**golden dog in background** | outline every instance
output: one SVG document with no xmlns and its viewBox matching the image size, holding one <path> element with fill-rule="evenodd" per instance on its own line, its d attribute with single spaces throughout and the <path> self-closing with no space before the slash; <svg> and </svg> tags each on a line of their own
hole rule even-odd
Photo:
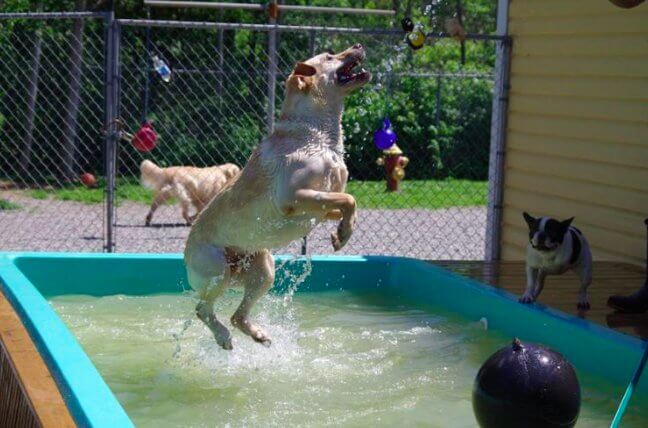
<svg viewBox="0 0 648 428">
<path fill-rule="evenodd" d="M 161 168 L 149 160 L 144 160 L 140 166 L 141 177 L 140 181 L 143 186 L 156 192 L 145 222 L 148 227 L 151 223 L 153 215 L 159 206 L 169 199 L 175 197 L 180 201 L 183 217 L 189 226 L 195 218 L 210 201 L 223 187 L 226 183 L 239 174 L 240 168 L 233 164 L 229 163 L 217 166 L 202 168 L 186 166 L 180 166 Z M 194 215 L 190 215 L 189 211 L 192 204 L 196 210 Z"/>
</svg>

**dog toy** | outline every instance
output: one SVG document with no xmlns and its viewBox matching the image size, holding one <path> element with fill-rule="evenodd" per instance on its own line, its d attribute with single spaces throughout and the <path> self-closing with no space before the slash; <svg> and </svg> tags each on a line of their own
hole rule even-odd
<svg viewBox="0 0 648 428">
<path fill-rule="evenodd" d="M 511 345 L 503 348 L 493 354 L 481 367 L 476 377 L 473 390 L 473 409 L 480 427 L 484 428 L 541 427 L 573 427 L 576 423 L 580 409 L 581 397 L 579 382 L 573 366 L 559 353 L 539 345 L 528 343 L 521 343 L 518 339 L 514 339 Z"/>
<path fill-rule="evenodd" d="M 150 122 L 144 122 L 141 126 L 139 130 L 133 135 L 124 133 L 124 137 L 129 140 L 135 149 L 142 153 L 149 152 L 156 146 L 157 139 L 158 137 L 152 126 Z"/>
<path fill-rule="evenodd" d="M 610 2 L 619 7 L 623 8 L 627 8 L 627 9 L 635 7 L 644 2 L 644 0 L 610 0 Z"/>
<path fill-rule="evenodd" d="M 381 126 L 374 134 L 374 143 L 377 149 L 381 150 L 385 150 L 390 148 L 396 142 L 397 138 L 396 134 L 393 129 L 390 121 L 388 118 L 384 118 Z"/>
<path fill-rule="evenodd" d="M 400 183 L 405 177 L 405 167 L 409 164 L 409 159 L 405 156 L 403 154 L 402 150 L 394 143 L 389 149 L 383 150 L 383 156 L 377 159 L 376 163 L 380 166 L 384 166 L 387 188 L 386 190 L 390 192 L 398 192 Z"/>
<path fill-rule="evenodd" d="M 401 22 L 402 27 L 406 34 L 406 42 L 412 49 L 417 50 L 423 47 L 425 43 L 426 37 L 423 25 L 419 23 L 414 24 L 410 18 L 406 17 Z"/>
<path fill-rule="evenodd" d="M 171 80 L 171 70 L 169 66 L 161 59 L 155 54 L 152 58 L 154 68 L 163 81 L 167 83 Z"/>
<path fill-rule="evenodd" d="M 79 178 L 82 184 L 89 188 L 95 187 L 97 183 L 97 181 L 94 175 L 90 173 L 86 172 L 82 174 L 81 174 Z"/>
</svg>

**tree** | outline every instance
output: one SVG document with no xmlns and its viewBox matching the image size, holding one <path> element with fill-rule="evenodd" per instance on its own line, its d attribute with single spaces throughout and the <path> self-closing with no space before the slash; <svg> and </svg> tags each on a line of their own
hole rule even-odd
<svg viewBox="0 0 648 428">
<path fill-rule="evenodd" d="M 76 19 L 73 24 L 73 28 L 70 37 L 70 52 L 68 72 L 69 79 L 68 96 L 65 111 L 65 117 L 63 123 L 62 135 L 63 143 L 63 179 L 69 181 L 73 180 L 77 174 L 74 167 L 77 148 L 77 137 L 78 133 L 77 124 L 77 119 L 80 101 L 82 77 L 83 43 L 83 34 L 85 22 L 83 19 Z M 86 0 L 75 0 L 75 10 L 80 11 L 86 9 Z"/>
<path fill-rule="evenodd" d="M 24 139 L 19 163 L 22 171 L 27 171 L 30 163 L 33 141 L 34 125 L 36 110 L 36 102 L 38 94 L 38 86 L 40 71 L 42 48 L 42 33 L 40 29 L 35 31 L 34 50 L 29 83 L 28 92 L 27 121 Z M 41 9 L 40 3 L 37 9 Z"/>
</svg>

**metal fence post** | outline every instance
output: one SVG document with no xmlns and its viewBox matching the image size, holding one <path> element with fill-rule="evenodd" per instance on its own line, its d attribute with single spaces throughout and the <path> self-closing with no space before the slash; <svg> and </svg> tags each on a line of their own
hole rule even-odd
<svg viewBox="0 0 648 428">
<path fill-rule="evenodd" d="M 511 41 L 509 37 L 497 42 L 491 129 L 491 135 L 489 161 L 489 192 L 486 224 L 485 257 L 486 261 L 495 261 L 501 258 L 501 233 L 504 174 L 505 141 L 506 135 L 509 86 L 509 72 L 511 49 Z M 498 0 L 497 32 L 499 36 L 508 36 L 508 0 Z"/>
<path fill-rule="evenodd" d="M 437 82 L 436 91 L 436 102 L 435 121 L 435 125 L 437 128 L 438 133 L 438 128 L 440 124 L 441 116 L 442 88 L 441 90 L 442 84 L 442 77 L 440 73 L 436 77 L 436 84 Z"/>
<path fill-rule="evenodd" d="M 219 28 L 218 33 L 218 44 L 217 48 L 218 56 L 218 62 L 217 85 L 217 92 L 219 99 L 219 103 L 222 104 L 222 100 L 224 92 L 224 80 L 225 76 L 224 65 L 224 60 L 225 56 L 224 51 L 224 30 Z"/>
<path fill-rule="evenodd" d="M 105 20 L 106 33 L 105 74 L 105 122 L 104 126 L 106 130 L 105 149 L 106 201 L 106 235 L 105 252 L 113 252 L 115 248 L 115 213 L 114 198 L 115 198 L 117 147 L 120 137 L 120 127 L 118 120 L 120 83 L 119 78 L 120 67 L 119 63 L 120 25 L 114 18 L 114 12 L 107 12 Z"/>
<path fill-rule="evenodd" d="M 276 90 L 276 76 L 277 60 L 276 56 L 277 46 L 277 31 L 275 27 L 268 30 L 268 81 L 267 94 L 268 98 L 267 117 L 267 127 L 268 133 L 271 133 L 274 127 L 275 106 Z M 269 23 L 272 25 L 276 25 L 277 21 L 277 0 L 271 0 L 268 5 L 269 19 Z"/>
<path fill-rule="evenodd" d="M 311 57 L 315 56 L 316 46 L 316 35 L 315 31 L 310 30 L 312 31 L 309 31 L 309 57 Z"/>
<path fill-rule="evenodd" d="M 142 123 L 147 121 L 150 109 L 151 74 L 150 67 L 152 53 L 151 26 L 145 28 L 145 49 L 146 53 L 143 59 L 144 83 L 143 104 L 143 108 L 141 120 Z M 150 9 L 147 9 L 147 18 L 150 18 Z"/>
</svg>

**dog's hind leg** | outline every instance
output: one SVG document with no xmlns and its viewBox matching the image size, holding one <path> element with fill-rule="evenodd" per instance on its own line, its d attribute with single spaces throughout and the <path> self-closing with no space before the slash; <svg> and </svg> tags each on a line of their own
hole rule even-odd
<svg viewBox="0 0 648 428">
<path fill-rule="evenodd" d="M 181 205 L 182 215 L 187 225 L 191 225 L 193 221 L 193 217 L 189 213 L 192 202 L 189 194 L 185 186 L 179 183 L 175 184 L 176 189 L 176 193 Z"/>
<path fill-rule="evenodd" d="M 196 307 L 196 315 L 212 332 L 218 344 L 226 350 L 233 350 L 231 334 L 228 328 L 217 319 L 213 309 L 214 301 L 224 293 L 229 285 L 231 274 L 223 253 L 222 249 L 209 245 L 193 250 L 191 255 L 186 258 L 189 283 L 193 289 L 197 291 L 200 300 Z"/>
<path fill-rule="evenodd" d="M 153 216 L 154 212 L 165 202 L 171 197 L 171 186 L 164 186 L 155 196 L 145 220 L 145 225 L 150 226 Z"/>
<path fill-rule="evenodd" d="M 270 252 L 266 250 L 263 250 L 254 254 L 250 260 L 249 265 L 245 266 L 237 278 L 244 285 L 244 297 L 239 307 L 231 318 L 232 324 L 240 330 L 254 339 L 254 340 L 267 346 L 271 343 L 269 336 L 259 327 L 252 323 L 249 319 L 250 312 L 255 303 L 268 291 L 274 282 L 275 272 L 274 260 Z"/>
</svg>

